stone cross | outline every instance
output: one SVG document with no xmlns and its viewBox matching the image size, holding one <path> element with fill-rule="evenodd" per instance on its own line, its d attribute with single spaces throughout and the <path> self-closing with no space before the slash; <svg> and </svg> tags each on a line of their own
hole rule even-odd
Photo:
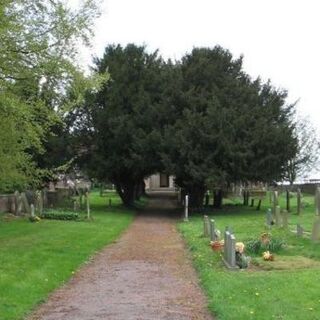
<svg viewBox="0 0 320 320">
<path fill-rule="evenodd" d="M 268 228 L 270 228 L 272 224 L 272 210 L 269 208 L 266 213 L 266 224 Z"/>
<path fill-rule="evenodd" d="M 188 216 L 188 211 L 189 201 L 189 197 L 187 194 L 185 197 L 185 202 L 184 217 L 184 221 L 187 222 L 189 221 Z"/>
<path fill-rule="evenodd" d="M 303 227 L 299 224 L 297 224 L 297 236 L 302 237 L 304 232 L 304 231 Z"/>
<path fill-rule="evenodd" d="M 315 242 L 318 242 L 320 239 L 320 217 L 316 217 L 316 221 L 315 219 L 312 230 L 311 240 Z"/>
<path fill-rule="evenodd" d="M 233 269 L 237 268 L 236 263 L 236 255 L 235 257 L 236 251 L 236 240 L 234 235 L 229 231 L 225 231 L 224 240 L 224 251 L 223 260 L 225 264 L 228 268 Z"/>
<path fill-rule="evenodd" d="M 301 191 L 299 188 L 297 191 L 297 214 L 300 215 L 302 210 L 301 197 Z"/>
<path fill-rule="evenodd" d="M 217 240 L 216 235 L 215 224 L 215 220 L 211 219 L 210 222 L 210 240 L 213 241 Z"/>
</svg>

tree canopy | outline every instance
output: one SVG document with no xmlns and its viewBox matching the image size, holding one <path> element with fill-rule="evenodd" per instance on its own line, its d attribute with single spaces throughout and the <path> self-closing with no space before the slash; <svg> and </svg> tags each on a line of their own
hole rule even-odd
<svg viewBox="0 0 320 320">
<path fill-rule="evenodd" d="M 21 188 L 34 183 L 45 174 L 45 170 L 39 170 L 39 165 L 36 161 L 40 154 L 42 159 L 46 157 L 46 145 L 52 134 L 52 127 L 63 126 L 62 115 L 59 111 L 65 101 L 68 88 L 79 74 L 78 67 L 75 62 L 78 46 L 81 40 L 87 45 L 92 32 L 91 28 L 93 21 L 98 14 L 97 2 L 93 0 L 87 0 L 76 10 L 68 6 L 68 1 L 58 0 L 5 0 L 0 2 L 0 40 L 1 44 L 0 53 L 0 134 L 1 138 L 0 147 L 0 190 L 11 190 L 17 187 Z"/>
<path fill-rule="evenodd" d="M 242 68 L 242 57 L 235 59 L 229 51 L 218 46 L 214 48 L 196 48 L 179 61 L 163 61 L 156 52 L 147 53 L 145 48 L 130 44 L 124 48 L 119 45 L 108 46 L 102 58 L 95 61 L 97 73 L 109 72 L 111 79 L 98 92 L 88 93 L 86 102 L 78 111 L 81 115 L 83 129 L 88 133 L 86 140 L 91 142 L 84 149 L 91 172 L 99 179 L 108 179 L 114 183 L 126 204 L 132 203 L 134 199 L 135 189 L 145 177 L 156 172 L 165 172 L 175 175 L 177 185 L 186 190 L 191 196 L 191 204 L 196 206 L 201 205 L 206 188 L 215 186 L 220 188 L 233 182 L 265 181 L 269 182 L 283 178 L 287 161 L 297 152 L 297 141 L 293 133 L 292 112 L 294 107 L 286 104 L 286 92 L 273 87 L 270 82 L 264 83 L 258 78 L 253 80 Z M 83 126 L 83 120 L 88 120 L 87 124 Z"/>
</svg>

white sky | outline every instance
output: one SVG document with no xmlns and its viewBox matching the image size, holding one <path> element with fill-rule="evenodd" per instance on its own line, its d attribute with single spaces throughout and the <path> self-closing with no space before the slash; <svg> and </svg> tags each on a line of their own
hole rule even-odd
<svg viewBox="0 0 320 320">
<path fill-rule="evenodd" d="M 309 117 L 320 133 L 320 106 L 318 93 L 320 70 L 320 1 L 316 0 L 187 0 L 102 0 L 103 14 L 96 24 L 95 36 L 91 51 L 82 53 L 84 64 L 89 64 L 91 60 L 90 55 L 102 56 L 106 44 L 117 43 L 124 45 L 128 43 L 145 44 L 149 50 L 159 49 L 164 58 L 178 59 L 187 52 L 191 51 L 194 46 L 202 46 L 213 47 L 218 44 L 230 50 L 234 56 L 244 55 L 244 70 L 254 77 L 259 75 L 266 81 L 269 77 L 275 86 L 289 90 L 289 103 L 300 99 L 297 107 L 299 113 Z"/>
<path fill-rule="evenodd" d="M 212 47 L 218 44 L 229 49 L 236 57 L 244 53 L 244 70 L 254 77 L 259 75 L 265 80 L 270 78 L 274 85 L 289 90 L 289 102 L 293 102 L 299 99 L 298 110 L 305 115 L 309 115 L 315 126 L 320 127 L 320 109 L 318 91 L 320 71 L 320 2 L 316 0 L 205 0 L 134 0 L 104 0 L 102 5 L 103 9 L 103 14 L 96 24 L 96 34 L 90 54 L 101 56 L 106 45 L 112 43 L 120 43 L 124 45 L 131 42 L 138 44 L 146 44 L 149 50 L 159 49 L 161 54 L 166 58 L 170 57 L 179 59 L 184 53 L 191 51 L 193 46 L 205 46 Z M 90 55 L 85 53 L 85 64 L 90 62 Z"/>
</svg>

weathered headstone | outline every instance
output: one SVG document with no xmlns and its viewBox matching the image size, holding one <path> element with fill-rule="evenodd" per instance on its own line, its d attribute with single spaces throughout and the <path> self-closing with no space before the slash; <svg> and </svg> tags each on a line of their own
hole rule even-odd
<svg viewBox="0 0 320 320">
<path fill-rule="evenodd" d="M 272 225 L 272 210 L 269 208 L 266 213 L 266 225 L 269 229 Z"/>
<path fill-rule="evenodd" d="M 281 217 L 280 210 L 280 206 L 277 205 L 275 208 L 275 218 L 276 226 L 281 226 Z"/>
<path fill-rule="evenodd" d="M 205 237 L 208 237 L 209 235 L 209 231 L 208 233 L 209 227 L 208 229 L 209 219 L 207 215 L 204 215 L 203 220 L 203 233 Z"/>
<path fill-rule="evenodd" d="M 188 217 L 188 213 L 189 207 L 188 209 L 189 203 L 189 197 L 187 194 L 185 197 L 185 202 L 184 217 L 184 221 L 187 222 L 189 221 Z"/>
<path fill-rule="evenodd" d="M 303 227 L 299 224 L 297 224 L 297 236 L 302 237 L 304 233 L 304 231 Z"/>
<path fill-rule="evenodd" d="M 301 196 L 301 191 L 299 188 L 297 191 L 297 214 L 300 215 L 302 211 L 302 207 Z"/>
<path fill-rule="evenodd" d="M 281 214 L 282 222 L 282 227 L 286 229 L 288 228 L 289 222 L 289 214 L 287 210 L 282 210 Z"/>
<path fill-rule="evenodd" d="M 216 235 L 215 224 L 215 220 L 211 219 L 209 222 L 210 222 L 210 239 L 211 241 L 215 241 L 217 240 Z"/>
<path fill-rule="evenodd" d="M 20 203 L 20 193 L 17 191 L 15 191 L 14 195 L 14 199 L 15 209 L 14 211 L 15 215 L 19 216 L 21 213 L 21 209 L 22 205 Z"/>
<path fill-rule="evenodd" d="M 272 208 L 272 212 L 275 218 L 276 214 L 276 208 L 278 205 L 278 191 L 273 191 L 272 202 L 273 206 Z"/>
<path fill-rule="evenodd" d="M 21 194 L 21 197 L 24 209 L 26 213 L 31 214 L 31 211 L 29 203 L 25 193 L 23 191 Z"/>
<path fill-rule="evenodd" d="M 86 201 L 87 217 L 89 220 L 90 218 L 90 207 L 89 196 L 89 192 L 86 192 L 85 195 Z"/>
<path fill-rule="evenodd" d="M 35 208 L 33 204 L 31 204 L 30 207 L 31 213 L 31 217 L 34 217 L 35 215 Z"/>
<path fill-rule="evenodd" d="M 229 231 L 225 231 L 224 240 L 224 251 L 223 260 L 225 265 L 230 269 L 238 269 L 236 265 L 236 240 L 234 235 Z"/>
<path fill-rule="evenodd" d="M 312 241 L 316 242 L 320 241 L 320 217 L 316 217 L 316 221 L 315 219 L 312 230 L 311 239 Z"/>
</svg>

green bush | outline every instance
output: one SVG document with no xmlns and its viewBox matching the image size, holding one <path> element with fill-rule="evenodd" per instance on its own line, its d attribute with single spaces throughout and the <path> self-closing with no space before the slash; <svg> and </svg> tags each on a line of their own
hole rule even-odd
<svg viewBox="0 0 320 320">
<path fill-rule="evenodd" d="M 51 210 L 53 211 L 48 211 L 43 213 L 41 216 L 42 219 L 46 219 L 61 220 L 77 220 L 79 217 L 78 213 L 73 212 L 59 211 L 55 211 Z"/>
<path fill-rule="evenodd" d="M 246 247 L 246 251 L 249 253 L 256 254 L 260 254 L 264 252 L 265 251 L 269 251 L 274 253 L 279 251 L 283 248 L 285 244 L 285 240 L 272 238 L 267 242 L 264 242 L 263 243 L 261 239 L 251 239 L 247 241 L 246 241 L 245 245 Z"/>
</svg>

